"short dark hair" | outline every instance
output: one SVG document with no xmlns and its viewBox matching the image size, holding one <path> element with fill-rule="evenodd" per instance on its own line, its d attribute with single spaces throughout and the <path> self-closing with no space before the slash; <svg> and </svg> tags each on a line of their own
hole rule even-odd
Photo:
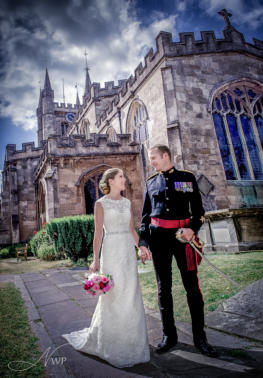
<svg viewBox="0 0 263 378">
<path fill-rule="evenodd" d="M 167 153 L 169 157 L 170 161 L 171 159 L 171 152 L 168 146 L 160 144 L 155 144 L 157 145 L 152 146 L 149 150 L 157 149 L 161 156 L 163 156 L 164 153 Z"/>
</svg>

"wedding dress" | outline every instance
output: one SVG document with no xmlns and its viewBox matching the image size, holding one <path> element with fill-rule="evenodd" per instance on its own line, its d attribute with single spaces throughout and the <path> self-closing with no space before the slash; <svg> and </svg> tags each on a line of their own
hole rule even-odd
<svg viewBox="0 0 263 378">
<path fill-rule="evenodd" d="M 111 274 L 114 281 L 114 285 L 109 292 L 100 296 L 89 328 L 63 335 L 74 348 L 80 351 L 97 356 L 107 361 L 114 366 L 121 368 L 149 361 L 150 357 L 145 315 L 138 275 L 136 255 L 132 236 L 130 232 L 130 221 L 131 217 L 130 206 L 130 201 L 124 197 L 120 200 L 111 200 L 105 196 L 97 201 L 102 205 L 104 212 L 104 228 L 105 234 L 102 247 L 101 256 L 101 272 L 105 274 Z"/>
</svg>

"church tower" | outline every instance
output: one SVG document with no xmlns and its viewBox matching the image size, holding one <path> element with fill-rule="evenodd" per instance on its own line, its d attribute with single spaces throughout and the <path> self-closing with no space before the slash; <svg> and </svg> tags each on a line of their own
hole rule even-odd
<svg viewBox="0 0 263 378">
<path fill-rule="evenodd" d="M 38 125 L 38 145 L 40 146 L 42 141 L 47 139 L 48 136 L 52 134 L 56 134 L 56 123 L 54 107 L 54 92 L 51 87 L 48 71 L 46 68 L 45 80 L 44 85 L 44 89 L 40 91 L 39 105 L 37 109 Z"/>
</svg>

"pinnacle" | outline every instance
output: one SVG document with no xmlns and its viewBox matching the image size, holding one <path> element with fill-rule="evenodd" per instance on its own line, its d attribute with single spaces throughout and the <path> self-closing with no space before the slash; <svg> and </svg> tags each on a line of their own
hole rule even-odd
<svg viewBox="0 0 263 378">
<path fill-rule="evenodd" d="M 52 90 L 51 86 L 48 72 L 48 71 L 46 67 L 45 81 L 44 85 L 44 89 L 48 90 Z"/>
</svg>

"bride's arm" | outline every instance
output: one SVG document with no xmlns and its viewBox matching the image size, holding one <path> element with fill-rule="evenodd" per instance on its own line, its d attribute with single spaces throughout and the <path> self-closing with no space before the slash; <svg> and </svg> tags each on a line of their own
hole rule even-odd
<svg viewBox="0 0 263 378">
<path fill-rule="evenodd" d="M 102 205 L 96 201 L 94 211 L 94 222 L 95 228 L 93 242 L 93 262 L 90 267 L 90 271 L 94 272 L 100 270 L 99 252 L 103 235 L 103 223 L 104 217 Z"/>
<path fill-rule="evenodd" d="M 130 231 L 133 237 L 135 246 L 138 248 L 139 237 L 135 229 L 134 225 L 134 221 L 132 209 L 130 210 L 131 214 L 130 229 Z M 145 264 L 145 260 L 151 260 L 152 258 L 151 252 L 147 249 L 146 248 L 146 252 L 143 252 L 143 255 L 140 249 L 139 252 L 139 256 L 142 263 Z"/>
<path fill-rule="evenodd" d="M 134 240 L 134 243 L 136 247 L 138 247 L 139 237 L 135 229 L 134 225 L 134 221 L 132 209 L 130 210 L 131 212 L 131 216 L 130 227 L 130 231 Z"/>
</svg>

